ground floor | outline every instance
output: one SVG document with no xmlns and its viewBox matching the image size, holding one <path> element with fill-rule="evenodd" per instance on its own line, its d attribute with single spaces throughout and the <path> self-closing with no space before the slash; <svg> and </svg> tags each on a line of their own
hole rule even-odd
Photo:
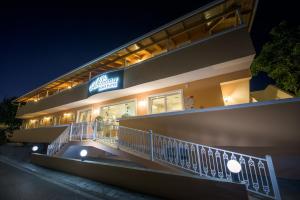
<svg viewBox="0 0 300 200">
<path fill-rule="evenodd" d="M 249 81 L 251 76 L 249 70 L 241 71 L 209 78 L 199 80 L 163 88 L 136 94 L 108 100 L 103 102 L 98 102 L 75 108 L 61 111 L 63 112 L 52 113 L 24 120 L 23 125 L 24 128 L 34 128 L 59 125 L 82 122 L 88 122 L 96 120 L 94 119 L 107 122 L 115 122 L 120 118 L 145 115 L 194 109 L 201 109 L 205 108 L 238 104 L 245 103 L 249 103 L 250 99 L 249 90 Z"/>
</svg>

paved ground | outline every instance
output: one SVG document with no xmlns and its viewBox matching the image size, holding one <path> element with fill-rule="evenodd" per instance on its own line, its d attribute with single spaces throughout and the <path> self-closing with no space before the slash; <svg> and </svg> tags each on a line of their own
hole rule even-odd
<svg viewBox="0 0 300 200">
<path fill-rule="evenodd" d="M 42 179 L 38 177 L 11 166 L 0 162 L 0 199 L 3 200 L 21 200 L 19 199 L 25 200 L 56 199 L 56 200 L 63 199 L 92 199 L 79 193 L 74 190 L 67 189 L 58 185 Z"/>
<path fill-rule="evenodd" d="M 33 200 L 36 199 L 97 199 L 120 200 L 126 199 L 131 200 L 157 200 L 157 198 L 127 190 L 114 186 L 94 181 L 65 173 L 47 169 L 22 161 L 18 161 L 2 155 L 0 155 L 0 200 L 29 199 Z M 35 190 L 36 192 L 32 198 L 31 196 Z"/>
</svg>

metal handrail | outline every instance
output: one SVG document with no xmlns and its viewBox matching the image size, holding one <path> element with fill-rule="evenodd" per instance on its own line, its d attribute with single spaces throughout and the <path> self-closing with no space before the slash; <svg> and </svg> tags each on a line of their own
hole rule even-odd
<svg viewBox="0 0 300 200">
<path fill-rule="evenodd" d="M 52 156 L 56 154 L 63 146 L 69 142 L 70 127 L 68 126 L 53 142 L 49 144 L 47 150 L 47 154 L 48 156 Z"/>
<path fill-rule="evenodd" d="M 195 174 L 201 176 L 220 181 L 240 183 L 245 184 L 248 191 L 261 196 L 273 199 L 281 199 L 280 195 L 271 156 L 267 156 L 263 158 L 248 155 L 222 149 L 194 143 L 155 133 L 151 131 L 145 131 L 127 127 L 109 124 L 105 124 L 100 122 L 85 122 L 73 124 L 67 129 L 52 143 L 48 147 L 47 155 L 54 155 L 68 141 L 88 140 L 90 139 L 114 146 L 115 147 L 143 158 L 151 160 L 155 162 L 167 164 Z M 234 160 L 238 162 L 241 168 L 239 173 L 235 173 L 231 172 L 227 165 L 230 160 Z"/>
</svg>

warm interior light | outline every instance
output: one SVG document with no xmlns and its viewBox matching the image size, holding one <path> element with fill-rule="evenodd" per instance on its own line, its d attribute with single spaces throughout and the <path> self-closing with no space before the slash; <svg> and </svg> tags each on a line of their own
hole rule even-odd
<svg viewBox="0 0 300 200">
<path fill-rule="evenodd" d="M 227 163 L 227 168 L 231 171 L 229 172 L 235 173 L 239 173 L 241 170 L 241 166 L 239 162 L 235 160 L 229 160 Z"/>
<path fill-rule="evenodd" d="M 70 89 L 73 87 L 69 86 L 66 88 Z"/>
<path fill-rule="evenodd" d="M 93 114 L 95 115 L 99 115 L 100 112 L 99 109 L 95 109 L 94 111 L 93 109 Z"/>
<path fill-rule="evenodd" d="M 37 147 L 36 145 L 32 147 L 32 151 L 35 152 L 38 150 L 38 145 Z"/>
<path fill-rule="evenodd" d="M 64 113 L 64 117 L 68 117 L 71 116 L 71 113 Z"/>
<path fill-rule="evenodd" d="M 84 149 L 80 151 L 80 156 L 82 157 L 86 157 L 88 152 L 86 152 L 88 151 Z"/>
<path fill-rule="evenodd" d="M 147 101 L 146 100 L 142 100 L 138 102 L 138 105 L 141 107 L 145 107 L 147 103 Z"/>
<path fill-rule="evenodd" d="M 34 99 L 34 102 L 37 102 L 38 100 L 39 99 Z"/>
<path fill-rule="evenodd" d="M 224 96 L 224 102 L 226 103 L 230 101 L 231 101 L 231 97 L 230 96 L 226 96 L 225 98 Z"/>
<path fill-rule="evenodd" d="M 44 120 L 50 120 L 50 117 L 44 117 Z"/>
</svg>

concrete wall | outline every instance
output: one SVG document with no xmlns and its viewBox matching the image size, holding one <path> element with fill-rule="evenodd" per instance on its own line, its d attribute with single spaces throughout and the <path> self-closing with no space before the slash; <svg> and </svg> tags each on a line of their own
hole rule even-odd
<svg viewBox="0 0 300 200">
<path fill-rule="evenodd" d="M 232 106 L 191 111 L 192 112 L 172 113 L 139 117 L 121 120 L 120 124 L 124 126 L 145 130 L 152 130 L 157 133 L 196 143 L 219 147 L 253 155 L 263 156 L 269 154 L 272 156 L 276 170 L 279 176 L 289 178 L 300 179 L 300 172 L 299 168 L 300 160 L 300 141 L 299 132 L 300 98 L 295 99 L 275 100 L 271 102 L 261 102 L 242 105 Z"/>
<path fill-rule="evenodd" d="M 31 102 L 19 108 L 17 113 L 17 117 L 22 115 L 36 112 L 44 110 L 50 108 L 70 103 L 77 101 L 79 101 L 88 97 L 87 90 L 87 84 L 83 84 L 76 87 L 70 89 L 48 97 L 44 99 L 42 99 L 37 102 Z"/>
<path fill-rule="evenodd" d="M 46 127 L 42 128 L 28 129 L 24 130 L 24 129 L 19 130 L 15 130 L 13 133 L 13 136 L 9 138 L 10 141 L 15 142 L 19 142 L 38 143 L 50 143 L 58 137 L 66 128 L 66 126 L 62 127 Z"/>
<path fill-rule="evenodd" d="M 249 34 L 246 28 L 237 28 L 239 29 L 229 31 L 212 37 L 203 41 L 198 41 L 193 44 L 180 49 L 178 49 L 138 64 L 129 68 L 125 69 L 124 76 L 124 82 L 125 88 L 127 88 L 141 84 L 173 76 L 198 69 L 240 58 L 255 54 Z M 21 107 L 18 111 L 17 116 L 22 116 L 22 115 L 36 112 L 59 106 L 78 101 L 83 100 L 87 98 L 87 83 L 46 98 L 34 103 L 30 103 Z"/>
<path fill-rule="evenodd" d="M 255 54 L 251 39 L 250 38 L 246 28 L 243 28 L 223 34 L 222 35 L 213 37 L 207 40 L 201 41 L 185 48 L 176 50 L 172 53 L 148 60 L 134 67 L 127 69 L 125 72 L 124 78 L 125 86 L 128 87 L 172 76 L 210 66 L 218 63 L 222 63 L 231 60 Z"/>
<path fill-rule="evenodd" d="M 196 178 L 192 176 L 185 176 L 157 171 L 138 168 L 121 167 L 117 165 L 88 162 L 82 162 L 75 160 L 65 159 L 54 157 L 49 157 L 39 154 L 34 154 L 32 157 L 32 162 L 41 166 L 70 173 L 105 183 L 114 185 L 138 192 L 150 194 L 169 199 L 244 199 L 248 199 L 246 189 L 244 185 L 228 183 Z"/>
<path fill-rule="evenodd" d="M 275 86 L 271 85 L 269 85 L 263 90 L 252 92 L 251 93 L 251 97 L 252 97 L 257 101 L 266 101 L 274 99 L 279 99 L 292 98 L 294 97 L 290 94 L 280 89 Z"/>
<path fill-rule="evenodd" d="M 254 146 L 258 147 L 273 146 L 296 146 L 300 144 L 299 129 L 300 103 L 300 98 L 288 100 L 275 100 L 271 102 L 245 104 L 235 106 L 231 106 L 182 112 L 143 116 L 120 120 L 120 124 L 126 126 L 144 130 L 152 129 L 154 132 L 194 142 L 216 146 Z"/>
</svg>

